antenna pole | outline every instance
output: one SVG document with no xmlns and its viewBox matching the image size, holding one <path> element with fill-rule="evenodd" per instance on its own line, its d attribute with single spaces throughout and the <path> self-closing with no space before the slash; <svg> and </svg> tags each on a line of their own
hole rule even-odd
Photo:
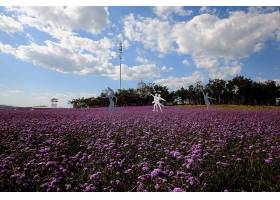
<svg viewBox="0 0 280 200">
<path fill-rule="evenodd" d="M 121 72 L 122 64 L 123 54 L 122 56 L 123 52 L 123 47 L 122 42 L 120 42 L 119 47 L 119 52 L 120 66 L 120 92 L 121 90 Z"/>
</svg>

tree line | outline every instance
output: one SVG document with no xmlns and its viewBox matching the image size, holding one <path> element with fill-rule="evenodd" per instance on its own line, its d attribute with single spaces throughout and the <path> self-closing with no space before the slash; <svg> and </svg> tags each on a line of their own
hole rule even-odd
<svg viewBox="0 0 280 200">
<path fill-rule="evenodd" d="M 167 87 L 153 83 L 145 83 L 141 81 L 136 89 L 132 88 L 119 90 L 115 92 L 117 99 L 117 106 L 136 106 L 151 105 L 153 100 L 151 94 L 160 93 L 162 98 L 166 100 L 165 105 L 188 104 L 204 104 L 202 91 L 207 92 L 210 97 L 217 99 L 211 102 L 214 104 L 226 104 L 249 105 L 276 105 L 276 98 L 280 98 L 280 85 L 274 81 L 270 80 L 263 82 L 257 82 L 243 76 L 237 76 L 230 80 L 214 79 L 210 79 L 208 83 L 204 85 L 199 81 L 194 84 L 184 88 L 184 87 L 174 91 L 170 91 Z M 95 97 L 74 99 L 68 102 L 75 108 L 80 108 L 99 107 L 108 106 L 109 102 L 106 92 L 102 92 L 99 96 Z"/>
</svg>

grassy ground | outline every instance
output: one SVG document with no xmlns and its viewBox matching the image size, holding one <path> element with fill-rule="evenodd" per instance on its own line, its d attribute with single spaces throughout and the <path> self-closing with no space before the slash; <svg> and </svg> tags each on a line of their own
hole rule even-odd
<svg viewBox="0 0 280 200">
<path fill-rule="evenodd" d="M 211 108 L 220 109 L 235 109 L 250 110 L 263 109 L 261 110 L 266 109 L 264 110 L 269 109 L 280 109 L 280 106 L 260 106 L 244 105 L 231 105 L 224 104 L 220 105 L 211 105 Z M 178 105 L 178 107 L 189 108 L 206 108 L 206 105 Z"/>
</svg>

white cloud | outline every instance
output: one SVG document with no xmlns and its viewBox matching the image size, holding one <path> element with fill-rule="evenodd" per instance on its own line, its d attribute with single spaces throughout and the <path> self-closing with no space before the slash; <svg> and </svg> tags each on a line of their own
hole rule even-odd
<svg viewBox="0 0 280 200">
<path fill-rule="evenodd" d="M 116 53 L 111 50 L 112 44 L 110 40 L 106 38 L 104 38 L 98 41 L 94 41 L 87 38 L 83 38 L 76 36 L 67 37 L 61 38 L 60 42 L 45 41 L 44 45 L 39 45 L 33 42 L 28 45 L 23 45 L 16 47 L 11 46 L 0 42 L 0 50 L 4 53 L 13 55 L 17 58 L 24 61 L 33 63 L 34 65 L 39 66 L 62 73 L 71 73 L 83 75 L 90 74 L 101 75 L 117 80 L 119 79 L 119 66 L 113 66 L 110 60 L 116 57 Z M 129 67 L 123 63 L 122 68 L 122 80 L 150 80 L 154 78 L 158 78 L 161 76 L 161 72 L 168 72 L 174 68 L 164 66 L 160 68 L 155 64 L 140 56 L 136 59 L 141 63 L 135 66 Z"/>
<path fill-rule="evenodd" d="M 254 52 L 260 52 L 264 47 L 265 46 L 264 43 L 260 42 L 261 43 L 257 43 L 254 47 Z"/>
<path fill-rule="evenodd" d="M 63 31 L 75 31 L 82 30 L 96 34 L 98 33 L 110 23 L 109 18 L 109 13 L 106 7 L 11 7 L 6 9 L 9 12 L 13 12 L 21 23 L 28 26 L 34 27 L 41 31 L 48 32 L 54 35 L 58 34 Z"/>
<path fill-rule="evenodd" d="M 142 56 L 137 56 L 136 59 L 136 61 L 142 64 L 146 64 L 150 62 L 150 61 Z"/>
<path fill-rule="evenodd" d="M 146 48 L 155 50 L 160 52 L 161 53 L 165 53 L 169 52 L 174 48 L 172 43 L 172 39 L 171 37 L 170 39 L 172 26 L 171 25 L 168 21 L 162 21 L 158 19 L 152 18 L 143 18 L 141 17 L 137 18 L 132 14 L 131 14 L 124 18 L 124 33 L 125 37 L 131 41 L 140 42 L 142 42 Z"/>
<path fill-rule="evenodd" d="M 264 83 L 268 81 L 274 81 L 276 85 L 276 86 L 280 86 L 280 79 L 267 79 L 262 77 L 261 74 L 258 75 L 254 78 L 252 79 L 257 82 Z"/>
<path fill-rule="evenodd" d="M 141 42 L 145 48 L 155 50 L 162 54 L 170 53 L 175 51 L 180 54 L 185 54 L 190 55 L 197 67 L 207 69 L 210 77 L 217 76 L 226 77 L 238 74 L 241 70 L 241 65 L 240 60 L 262 50 L 265 46 L 265 42 L 271 39 L 276 39 L 280 40 L 280 15 L 278 11 L 270 12 L 247 12 L 237 11 L 235 12 L 230 12 L 228 17 L 224 18 L 220 18 L 213 14 L 203 14 L 195 16 L 191 20 L 183 22 L 175 22 L 172 24 L 164 19 L 136 17 L 132 15 L 127 16 L 124 21 L 125 36 L 131 41 Z M 202 7 L 201 12 L 206 12 L 208 8 L 204 9 Z"/>
<path fill-rule="evenodd" d="M 136 55 L 137 53 L 136 61 L 141 64 L 153 64 L 155 63 L 146 58 L 143 54 L 143 52 L 138 49 L 136 49 Z M 162 72 L 168 72 L 173 70 L 174 69 L 173 67 L 163 66 L 160 68 Z"/>
<path fill-rule="evenodd" d="M 112 59 L 116 58 L 117 54 L 113 50 L 113 40 L 105 38 L 95 41 L 91 39 L 80 37 L 75 31 L 83 30 L 95 34 L 99 32 L 110 23 L 108 18 L 109 14 L 107 8 L 101 7 L 10 7 L 5 10 L 11 13 L 20 21 L 22 25 L 32 27 L 44 32 L 48 33 L 52 36 L 58 39 L 58 41 L 52 41 L 48 40 L 43 42 L 43 44 L 38 44 L 31 40 L 29 45 L 22 45 L 14 47 L 8 44 L 4 44 L 0 42 L 0 51 L 4 53 L 13 55 L 17 58 L 24 61 L 32 63 L 37 66 L 63 73 L 71 73 L 83 75 L 90 74 L 101 75 L 115 79 L 119 79 L 119 66 L 112 65 Z M 140 64 L 130 67 L 124 64 L 122 71 L 122 78 L 125 80 L 137 80 L 159 78 L 162 72 L 166 72 L 172 70 L 172 68 L 164 66 L 160 68 L 155 64 L 142 57 L 136 58 Z M 163 30 L 170 24 L 166 22 L 159 26 Z M 157 35 L 152 35 L 147 43 L 151 44 Z M 164 49 L 166 44 L 162 43 L 158 49 Z M 128 41 L 124 39 L 125 46 L 129 46 Z M 148 25 L 152 28 L 155 23 Z M 27 35 L 28 39 L 33 36 Z M 148 36 L 152 32 L 147 32 Z M 160 40 L 164 38 L 157 38 Z M 148 21 L 143 23 L 149 23 Z M 120 34 L 118 37 L 122 37 Z"/>
<path fill-rule="evenodd" d="M 64 73 L 85 74 L 102 74 L 106 75 L 111 65 L 109 61 L 116 56 L 114 52 L 111 51 L 111 44 L 109 39 L 105 38 L 98 41 L 94 41 L 86 38 L 77 37 L 76 35 L 71 37 L 64 38 L 59 42 L 45 41 L 43 46 L 32 42 L 32 43 L 28 45 L 22 45 L 17 47 L 13 47 L 9 45 L 0 43 L 0 51 L 5 53 L 14 55 L 17 58 L 21 60 L 33 63 L 34 65 L 41 66 L 48 69 Z"/>
<path fill-rule="evenodd" d="M 17 21 L 11 17 L 3 15 L 0 15 L 0 31 L 2 31 L 10 34 L 13 33 L 19 32 L 23 31 L 23 27 L 22 24 Z"/>
<path fill-rule="evenodd" d="M 216 8 L 204 6 L 203 6 L 199 9 L 199 13 L 202 14 L 206 13 L 214 15 L 212 14 L 216 14 L 217 11 Z"/>
<path fill-rule="evenodd" d="M 259 6 L 251 6 L 247 8 L 248 12 L 253 13 L 258 13 L 256 14 L 260 13 L 258 14 L 263 13 L 268 13 L 272 12 L 277 11 L 278 7 L 274 7 L 266 6 L 265 7 Z"/>
<path fill-rule="evenodd" d="M 192 75 L 183 77 L 170 77 L 162 79 L 156 80 L 155 83 L 166 86 L 171 89 L 178 89 L 182 87 L 186 87 L 185 88 L 192 84 L 196 83 L 198 81 L 202 81 L 204 80 L 204 76 L 201 72 L 195 71 L 197 72 L 193 72 Z"/>
<path fill-rule="evenodd" d="M 280 86 L 280 79 L 274 79 L 274 81 L 275 81 L 277 86 Z"/>
<path fill-rule="evenodd" d="M 2 52 L 6 54 L 14 54 L 12 55 L 16 54 L 16 49 L 11 46 L 7 44 L 4 44 L 0 42 L 0 52 Z"/>
<path fill-rule="evenodd" d="M 129 67 L 125 64 L 122 65 L 122 79 L 125 80 L 153 80 L 153 79 L 161 77 L 161 73 L 164 72 L 168 71 L 173 69 L 173 68 L 162 66 L 164 67 L 159 67 L 154 63 L 149 63 L 151 62 L 147 63 L 143 63 L 135 66 Z M 115 66 L 112 72 L 108 76 L 114 80 L 119 80 L 119 66 Z"/>
<path fill-rule="evenodd" d="M 186 65 L 186 66 L 190 65 L 190 62 L 186 59 L 185 58 L 182 62 L 182 64 Z"/>
<path fill-rule="evenodd" d="M 173 67 L 169 67 L 165 66 L 159 67 L 154 63 L 148 59 L 143 56 L 141 51 L 138 49 L 137 48 L 136 53 L 139 55 L 136 57 L 136 61 L 141 65 L 135 66 L 126 71 L 127 72 L 127 76 L 124 76 L 129 80 L 134 80 L 132 79 L 141 80 L 150 80 L 154 78 L 158 78 L 160 77 L 162 72 L 169 72 L 173 70 Z M 131 76 L 132 73 L 134 73 L 134 76 Z"/>
<path fill-rule="evenodd" d="M 200 68 L 210 69 L 218 65 L 219 60 L 213 57 L 211 57 L 200 55 L 195 55 L 193 58 L 193 60 L 197 67 Z"/>
<path fill-rule="evenodd" d="M 227 79 L 228 77 L 232 77 L 239 74 L 241 71 L 241 63 L 235 60 L 226 59 L 215 57 L 217 56 L 212 56 L 201 54 L 194 54 L 193 56 L 193 60 L 196 65 L 197 68 L 205 69 L 209 72 L 208 73 L 209 78 L 218 78 Z"/>
<path fill-rule="evenodd" d="M 152 8 L 155 14 L 159 17 L 163 19 L 167 19 L 173 14 L 175 14 L 181 16 L 188 16 L 193 14 L 192 10 L 187 10 L 183 8 L 185 7 L 179 6 L 157 6 Z"/>
<path fill-rule="evenodd" d="M 169 72 L 173 70 L 175 68 L 171 67 L 163 66 L 162 68 L 161 66 L 161 71 L 164 72 Z"/>
<path fill-rule="evenodd" d="M 34 39 L 32 35 L 28 33 L 25 35 L 28 40 L 34 42 Z"/>
<path fill-rule="evenodd" d="M 256 52 L 260 52 L 265 46 L 265 42 L 270 39 L 280 39 L 280 16 L 278 11 L 265 11 L 231 12 L 227 18 L 220 18 L 206 11 L 207 9 L 201 8 L 201 12 L 209 13 L 196 16 L 190 20 L 182 22 L 171 21 L 164 17 L 176 14 L 183 16 L 188 15 L 187 10 L 182 7 L 154 7 L 154 11 L 158 17 L 154 18 L 145 18 L 131 14 L 123 19 L 124 25 L 124 34 L 126 43 L 133 42 L 141 42 L 145 48 L 159 52 L 159 57 L 171 52 L 190 55 L 197 68 L 207 70 L 210 77 L 228 77 L 240 73 L 242 65 L 240 59 L 247 57 Z M 0 52 L 13 55 L 17 58 L 45 68 L 64 73 L 87 74 L 95 74 L 118 79 L 119 68 L 111 62 L 117 56 L 113 49 L 113 40 L 106 38 L 96 40 L 80 37 L 76 31 L 83 30 L 95 34 L 99 33 L 110 24 L 108 9 L 103 7 L 13 7 L 5 10 L 11 13 L 13 18 L 0 14 L 0 21 L 11 21 L 10 25 L 6 23 L 0 24 L 0 28 L 6 27 L 6 31 L 10 30 L 10 33 L 21 31 L 25 25 L 50 34 L 58 40 L 52 41 L 46 41 L 41 44 L 37 44 L 32 40 L 29 45 L 12 46 L 0 42 Z M 124 64 L 124 80 L 160 78 L 162 72 L 171 71 L 172 67 L 158 66 L 139 54 L 136 58 L 139 64 L 129 67 Z M 186 59 L 183 64 L 188 64 Z M 31 34 L 26 37 L 32 38 Z"/>
<path fill-rule="evenodd" d="M 254 81 L 263 83 L 268 80 L 266 80 L 266 79 L 260 76 L 256 76 L 254 79 Z"/>
<path fill-rule="evenodd" d="M 269 39 L 275 37 L 275 31 L 279 31 L 280 27 L 280 17 L 279 12 L 268 13 L 264 14 L 255 14 L 240 12 L 232 12 L 229 18 L 221 19 L 213 15 L 205 14 L 194 17 L 193 19 L 187 22 L 179 23 L 175 25 L 173 34 L 176 40 L 178 47 L 177 51 L 181 53 L 205 53 L 216 56 L 234 59 L 237 59 L 246 57 L 253 53 L 257 46 Z"/>
<path fill-rule="evenodd" d="M 35 43 L 32 43 L 28 45 L 23 45 L 16 47 L 0 43 L 0 51 L 13 55 L 17 58 L 51 70 L 63 73 L 70 73 L 82 75 L 91 74 L 106 76 L 115 80 L 119 80 L 119 66 L 113 66 L 110 60 L 117 56 L 115 53 L 111 51 L 111 43 L 109 39 L 105 38 L 99 41 L 95 41 L 85 38 L 74 36 L 62 39 L 60 43 L 56 43 L 51 41 L 46 41 L 44 45 L 39 45 Z M 168 72 L 174 68 L 164 66 L 160 68 L 155 64 L 143 58 L 139 57 L 141 63 L 138 65 L 130 67 L 124 64 L 122 66 L 122 80 L 150 80 L 154 78 L 158 78 L 161 76 L 161 72 Z"/>
<path fill-rule="evenodd" d="M 280 41 L 280 31 L 279 29 L 276 33 L 277 37 L 277 41 Z"/>
<path fill-rule="evenodd" d="M 24 61 L 32 63 L 37 66 L 63 73 L 71 73 L 83 75 L 90 74 L 100 75 L 109 77 L 114 76 L 115 68 L 111 62 L 113 58 L 116 58 L 116 53 L 112 50 L 114 47 L 113 40 L 106 38 L 95 40 L 79 36 L 75 31 L 81 30 L 97 34 L 110 23 L 109 18 L 109 13 L 106 7 L 6 7 L 6 12 L 12 13 L 13 17 L 18 19 L 22 26 L 27 26 L 35 28 L 41 31 L 45 32 L 58 39 L 58 41 L 53 41 L 47 40 L 40 44 L 35 43 L 30 34 L 25 35 L 30 40 L 28 45 L 12 46 L 8 44 L 0 43 L 0 52 L 13 55 L 17 58 Z M 128 47 L 128 41 L 125 40 L 125 43 Z"/>
<path fill-rule="evenodd" d="M 193 19 L 187 22 L 175 24 L 173 33 L 178 47 L 177 51 L 181 53 L 191 54 L 194 61 L 197 67 L 207 69 L 211 78 L 214 77 L 224 78 L 238 74 L 241 70 L 241 64 L 237 62 L 239 59 L 250 56 L 250 55 L 263 49 L 265 41 L 272 38 L 275 38 L 275 33 L 280 30 L 280 17 L 279 12 L 260 14 L 256 14 L 240 12 L 234 12 L 227 18 L 221 19 L 213 15 L 205 14 L 194 17 Z"/>
</svg>

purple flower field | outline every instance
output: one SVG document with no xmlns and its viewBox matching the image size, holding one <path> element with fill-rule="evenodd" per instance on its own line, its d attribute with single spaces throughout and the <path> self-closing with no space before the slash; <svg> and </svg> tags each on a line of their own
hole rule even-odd
<svg viewBox="0 0 280 200">
<path fill-rule="evenodd" d="M 178 191 L 280 191 L 280 110 L 232 110 L 214 109 L 209 111 L 200 108 L 190 109 L 185 108 L 165 107 L 164 113 L 153 113 L 151 107 L 130 107 L 128 108 L 119 108 L 114 112 L 109 114 L 107 108 L 87 109 L 57 109 L 35 110 L 0 110 L 0 191 Z"/>
</svg>

